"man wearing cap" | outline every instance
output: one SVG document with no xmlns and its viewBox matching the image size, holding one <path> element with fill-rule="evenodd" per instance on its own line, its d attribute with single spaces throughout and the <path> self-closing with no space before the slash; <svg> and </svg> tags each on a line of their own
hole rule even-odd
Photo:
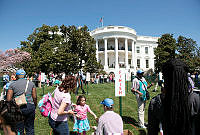
<svg viewBox="0 0 200 135">
<path fill-rule="evenodd" d="M 145 104 L 147 99 L 146 98 L 146 89 L 151 87 L 153 85 L 148 86 L 148 85 L 144 77 L 143 78 L 143 73 L 145 73 L 141 70 L 139 70 L 135 73 L 137 73 L 136 78 L 133 79 L 132 83 L 132 87 L 131 91 L 135 93 L 133 94 L 135 94 L 138 106 L 138 124 L 140 128 L 146 128 L 146 126 L 144 124 L 144 116 Z"/>
<path fill-rule="evenodd" d="M 16 72 L 16 75 L 17 79 L 15 82 L 11 83 L 8 89 L 7 96 L 7 100 L 10 101 L 16 97 L 21 95 L 24 94 L 26 88 L 26 84 L 28 86 L 27 89 L 26 94 L 25 92 L 27 104 L 20 106 L 20 109 L 24 117 L 24 121 L 19 123 L 17 123 L 16 127 L 18 132 L 20 132 L 20 134 L 24 134 L 24 127 L 26 131 L 26 135 L 34 135 L 34 124 L 35 114 L 35 110 L 37 103 L 37 97 L 35 84 L 32 82 L 31 81 L 27 82 L 28 81 L 24 79 L 26 72 L 23 70 L 21 69 Z"/>
<path fill-rule="evenodd" d="M 121 116 L 113 111 L 113 107 L 114 103 L 112 99 L 108 98 L 105 99 L 100 103 L 103 104 L 104 111 L 105 113 L 101 116 L 100 117 L 98 122 L 98 126 L 95 133 L 97 134 L 95 135 L 101 135 L 106 134 L 104 135 L 113 134 L 122 134 L 123 132 L 123 122 Z"/>
</svg>

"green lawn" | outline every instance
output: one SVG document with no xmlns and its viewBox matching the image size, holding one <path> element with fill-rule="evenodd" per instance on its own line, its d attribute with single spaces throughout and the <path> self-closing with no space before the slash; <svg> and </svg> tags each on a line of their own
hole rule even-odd
<svg viewBox="0 0 200 135">
<path fill-rule="evenodd" d="M 99 117 L 104 113 L 102 105 L 100 103 L 103 99 L 108 98 L 112 98 L 114 101 L 114 111 L 119 114 L 119 97 L 115 97 L 114 94 L 114 83 L 106 83 L 102 84 L 89 84 L 87 88 L 85 86 L 84 88 L 86 92 L 88 90 L 89 95 L 86 95 L 86 100 L 87 98 L 86 104 L 88 104 L 93 112 Z M 122 98 L 122 116 L 124 124 L 124 129 L 128 129 L 132 131 L 135 135 L 146 135 L 147 131 L 143 129 L 138 128 L 137 125 L 137 103 L 134 95 L 130 92 L 131 84 L 129 81 L 128 86 L 129 90 L 127 93 L 127 88 L 126 89 L 126 96 Z M 35 128 L 35 134 L 38 135 L 50 135 L 51 131 L 51 129 L 48 123 L 48 118 L 44 117 L 42 117 L 40 113 L 38 107 L 36 111 Z M 98 125 L 92 116 L 92 115 L 88 114 L 88 118 L 91 126 Z M 42 97 L 43 93 L 43 89 L 41 88 L 37 88 L 38 102 Z M 47 85 L 44 89 L 44 94 L 51 92 L 56 88 L 54 87 L 47 87 Z M 153 87 L 149 89 L 151 96 L 151 98 L 161 92 L 160 91 L 160 90 L 156 92 L 152 92 Z M 148 101 L 146 105 L 145 112 L 145 122 L 147 122 L 147 112 L 149 101 Z M 72 134 L 73 123 L 70 119 L 68 123 L 69 124 L 69 128 Z M 71 95 L 73 104 L 74 103 L 76 103 L 76 96 L 72 93 Z M 91 130 L 86 133 L 89 135 L 93 132 L 92 128 Z M 81 89 L 79 89 L 79 92 L 81 92 Z M 126 83 L 126 88 L 127 86 L 127 84 Z M 0 134 L 2 133 L 1 131 Z"/>
<path fill-rule="evenodd" d="M 103 99 L 107 98 L 111 98 L 113 99 L 115 104 L 114 107 L 114 111 L 118 113 L 119 113 L 119 97 L 115 97 L 114 94 L 114 84 L 112 83 L 105 83 L 103 84 L 90 84 L 89 83 L 88 88 L 85 88 L 86 92 L 88 90 L 89 95 L 86 95 L 86 100 L 87 98 L 86 104 L 88 104 L 93 112 L 99 117 L 104 113 L 102 105 L 100 103 Z M 126 96 L 122 98 L 122 114 L 124 125 L 124 129 L 128 129 L 132 131 L 135 135 L 144 135 L 148 132 L 146 130 L 138 128 L 137 125 L 137 103 L 135 97 L 130 91 L 131 84 L 129 81 L 128 85 L 129 91 L 128 93 L 126 88 Z M 35 127 L 35 131 L 36 135 L 46 135 L 50 134 L 51 130 L 51 129 L 48 123 L 48 118 L 42 117 L 39 112 L 38 107 L 36 112 Z M 96 125 L 96 123 L 92 115 L 88 114 L 88 118 L 90 122 L 91 127 L 92 126 Z M 43 89 L 37 89 L 38 101 L 41 99 L 43 93 Z M 45 87 L 44 89 L 44 93 L 51 92 L 54 90 L 54 87 Z M 154 87 L 153 87 L 149 90 L 152 97 L 156 95 L 161 91 L 154 92 L 151 92 Z M 70 119 L 68 123 L 70 131 L 72 131 L 73 125 L 73 123 Z M 147 121 L 147 111 L 149 102 L 148 101 L 146 105 L 145 118 L 146 123 Z M 73 103 L 76 103 L 76 98 L 74 94 L 71 94 L 72 99 Z M 93 131 L 92 129 L 86 133 L 90 135 Z M 81 89 L 79 89 L 79 92 L 81 92 Z"/>
</svg>

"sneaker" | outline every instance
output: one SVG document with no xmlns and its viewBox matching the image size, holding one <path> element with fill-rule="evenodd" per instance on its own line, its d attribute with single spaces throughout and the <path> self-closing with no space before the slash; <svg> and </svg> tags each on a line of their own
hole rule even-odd
<svg viewBox="0 0 200 135">
<path fill-rule="evenodd" d="M 138 127 L 141 128 L 146 129 L 147 127 L 143 125 Z"/>
</svg>

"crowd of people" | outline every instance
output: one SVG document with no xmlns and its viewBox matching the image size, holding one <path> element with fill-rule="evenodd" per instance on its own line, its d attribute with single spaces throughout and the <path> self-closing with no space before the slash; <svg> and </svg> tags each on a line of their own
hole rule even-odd
<svg viewBox="0 0 200 135">
<path fill-rule="evenodd" d="M 87 118 L 87 112 L 91 113 L 94 117 L 98 124 L 98 126 L 91 127 L 95 130 L 93 134 L 99 135 L 113 133 L 123 134 L 123 122 L 121 116 L 113 111 L 114 106 L 114 102 L 112 99 L 108 98 L 102 101 L 101 103 L 103 106 L 105 112 L 99 119 L 86 103 L 86 97 L 83 95 L 77 96 L 77 103 L 73 106 L 71 99 L 71 92 L 75 92 L 76 95 L 78 95 L 78 88 L 82 86 L 84 80 L 82 76 L 80 78 L 80 73 L 75 76 L 71 75 L 66 75 L 61 82 L 59 82 L 54 92 L 54 100 L 52 103 L 52 109 L 49 118 L 49 125 L 53 130 L 53 135 L 69 135 L 68 118 L 69 115 L 73 115 L 75 120 L 74 123 L 73 131 L 84 135 L 90 128 L 89 122 Z M 26 133 L 26 135 L 34 135 L 35 133 L 34 129 L 35 111 L 37 104 L 37 98 L 36 85 L 29 79 L 25 78 L 26 72 L 22 69 L 16 71 L 16 79 L 12 82 L 6 82 L 9 83 L 8 87 L 5 92 L 5 96 L 0 102 L 0 124 L 3 130 L 5 135 L 22 135 Z M 25 104 L 17 104 L 16 98 L 21 96 L 21 95 L 25 94 L 25 98 L 26 102 Z M 114 120 L 116 122 L 120 122 L 120 124 L 115 123 L 111 122 Z M 82 88 L 82 94 L 85 94 L 84 90 Z"/>
<path fill-rule="evenodd" d="M 200 122 L 200 99 L 199 95 L 193 91 L 194 87 L 194 83 L 190 74 L 188 74 L 189 70 L 185 63 L 178 59 L 172 59 L 164 64 L 162 68 L 163 78 L 163 83 L 161 83 L 161 93 L 151 99 L 148 108 L 148 123 L 145 123 L 144 117 L 145 113 L 145 108 L 148 97 L 147 98 L 148 89 L 154 84 L 148 84 L 144 77 L 144 71 L 140 70 L 136 71 L 136 76 L 132 81 L 132 85 L 131 90 L 134 94 L 136 98 L 138 109 L 137 107 L 138 115 L 138 127 L 140 128 L 147 129 L 149 135 L 157 135 L 159 132 L 164 135 L 198 135 L 200 131 L 197 124 Z M 68 135 L 70 130 L 84 135 L 92 128 L 95 132 L 92 134 L 100 135 L 113 133 L 111 134 L 123 134 L 123 121 L 120 115 L 114 112 L 114 101 L 108 97 L 99 103 L 103 105 L 104 114 L 103 114 L 98 118 L 95 113 L 91 110 L 89 105 L 86 102 L 85 91 L 82 86 L 87 83 L 85 74 L 79 72 L 74 75 L 66 75 L 62 74 L 62 76 L 57 75 L 55 76 L 52 72 L 48 76 L 54 81 L 49 81 L 51 85 L 55 84 L 54 96 L 54 100 L 52 104 L 52 109 L 48 119 L 49 124 L 52 129 L 54 135 Z M 31 135 L 35 134 L 34 129 L 35 111 L 37 104 L 37 94 L 36 87 L 40 87 L 34 83 L 34 77 L 31 82 L 30 79 L 25 79 L 26 72 L 22 69 L 16 71 L 16 73 L 12 75 L 10 80 L 9 75 L 3 74 L 6 79 L 4 95 L 0 102 L 0 125 L 6 135 L 22 135 L 25 133 Z M 91 114 L 97 122 L 97 126 L 90 127 L 88 119 L 87 113 Z M 21 95 L 25 94 L 26 103 L 20 105 L 16 102 L 16 98 L 21 96 Z M 74 116 L 74 125 L 72 129 L 69 129 L 68 122 L 68 116 Z M 72 104 L 71 97 L 71 92 L 75 93 L 77 100 L 76 104 Z M 112 82 L 114 77 L 113 74 L 107 78 Z M 35 78 L 40 79 L 40 74 L 35 73 Z M 83 95 L 79 95 L 79 88 L 81 88 Z"/>
</svg>

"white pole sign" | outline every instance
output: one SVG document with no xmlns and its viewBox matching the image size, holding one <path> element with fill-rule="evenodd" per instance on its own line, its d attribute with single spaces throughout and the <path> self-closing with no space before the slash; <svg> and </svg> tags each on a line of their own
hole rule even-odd
<svg viewBox="0 0 200 135">
<path fill-rule="evenodd" d="M 129 72 L 126 72 L 126 81 L 130 80 L 129 79 Z"/>
<path fill-rule="evenodd" d="M 41 82 L 45 82 L 45 73 L 41 73 Z"/>
<path fill-rule="evenodd" d="M 90 73 L 88 71 L 86 74 L 86 81 L 90 81 Z"/>
<path fill-rule="evenodd" d="M 125 96 L 125 74 L 123 70 L 116 70 L 115 75 L 115 96 Z"/>
</svg>

